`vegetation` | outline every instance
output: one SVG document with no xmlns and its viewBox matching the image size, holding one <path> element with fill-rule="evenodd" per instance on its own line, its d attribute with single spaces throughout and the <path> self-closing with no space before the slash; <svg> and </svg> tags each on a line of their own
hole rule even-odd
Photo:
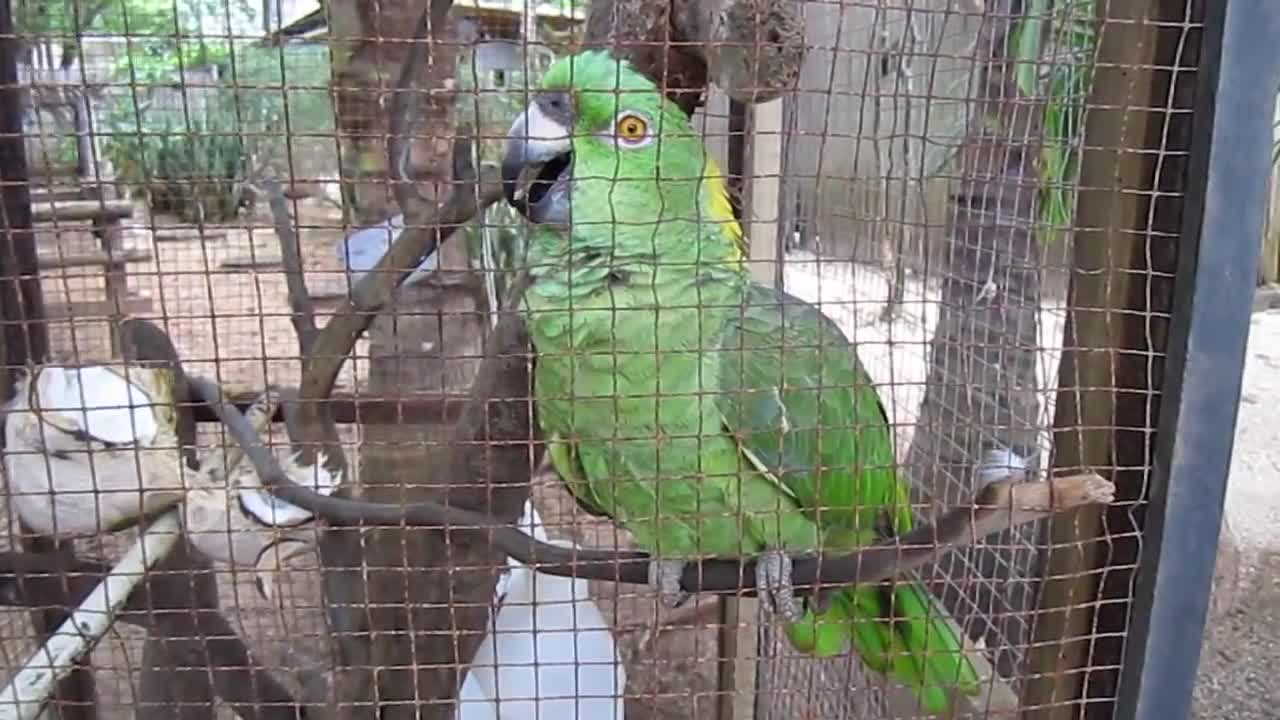
<svg viewBox="0 0 1280 720">
<path fill-rule="evenodd" d="M 1013 33 L 1016 84 L 1021 96 L 1028 98 L 1045 98 L 1042 114 L 1042 146 L 1039 165 L 1040 186 L 1039 217 L 1046 241 L 1051 241 L 1073 224 L 1080 144 L 1083 139 L 1083 116 L 1092 76 L 1092 57 L 1095 44 L 1095 0 L 1029 0 L 1026 13 L 1016 24 Z"/>
<path fill-rule="evenodd" d="M 152 86 L 150 103 L 135 103 L 131 94 L 114 95 L 107 105 L 104 152 L 114 165 L 120 179 L 149 197 L 155 211 L 177 213 L 190 221 L 228 219 L 247 201 L 249 184 L 267 168 L 288 168 L 290 143 L 302 138 L 333 134 L 333 116 L 327 88 L 329 62 L 327 49 L 317 46 L 296 46 L 284 50 L 242 46 L 230 52 L 225 63 L 214 67 L 218 79 L 212 86 L 187 88 L 178 95 Z"/>
<path fill-rule="evenodd" d="M 26 4 L 18 18 L 27 37 L 61 42 L 63 67 L 68 67 L 82 56 L 82 37 L 127 37 L 110 68 L 111 88 L 96 102 L 102 154 L 112 163 L 119 181 L 148 198 L 154 211 L 174 213 L 190 221 L 225 221 L 250 200 L 249 183 L 266 167 L 287 167 L 290 140 L 333 133 L 333 112 L 328 90 L 329 52 L 321 46 L 258 47 L 247 38 L 233 38 L 230 17 L 242 23 L 253 21 L 254 10 L 246 0 L 134 0 L 92 4 L 79 0 L 64 1 Z"/>
</svg>

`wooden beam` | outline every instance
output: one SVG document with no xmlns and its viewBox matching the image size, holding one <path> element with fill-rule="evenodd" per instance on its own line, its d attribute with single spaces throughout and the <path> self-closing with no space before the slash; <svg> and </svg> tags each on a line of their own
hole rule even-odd
<svg viewBox="0 0 1280 720">
<path fill-rule="evenodd" d="M 57 255 L 51 254 L 39 254 L 38 259 L 38 266 L 41 271 L 90 267 L 103 267 L 114 264 L 119 264 L 149 262 L 154 259 L 154 255 L 150 251 L 134 249 L 116 251 L 110 254 L 103 251 L 84 253 Z"/>
<path fill-rule="evenodd" d="M 1267 227 L 1264 234 L 1260 267 L 1260 274 L 1263 284 L 1273 284 L 1280 283 L 1280 167 L 1275 167 L 1270 180 L 1270 206 L 1267 221 Z"/>
<path fill-rule="evenodd" d="M 132 202 L 119 200 L 106 201 L 90 200 L 81 200 L 53 203 L 32 203 L 32 220 L 37 223 L 90 221 L 101 222 L 117 221 L 132 217 L 134 213 L 134 206 Z"/>
<path fill-rule="evenodd" d="M 1145 0 L 1141 2 L 1099 4 L 1099 45 L 1086 118 L 1070 294 L 1055 420 L 1053 468 L 1068 473 L 1085 467 L 1115 482 L 1118 502 L 1104 510 L 1093 506 L 1055 516 L 1049 523 L 1049 550 L 1045 561 L 1023 705 L 1026 720 L 1068 720 L 1110 717 L 1122 658 L 1133 570 L 1137 560 L 1153 425 L 1158 409 L 1181 214 L 1181 189 L 1189 139 L 1191 93 L 1186 85 L 1170 88 L 1170 78 L 1195 84 L 1196 72 L 1171 73 L 1168 68 L 1194 66 L 1200 31 L 1184 34 L 1191 23 L 1184 0 Z"/>
<path fill-rule="evenodd" d="M 767 285 L 781 287 L 783 275 L 778 245 L 778 231 L 782 165 L 782 119 L 783 101 L 779 99 L 748 108 L 746 175 L 744 206 L 746 226 L 744 230 L 749 240 L 751 272 L 757 281 Z"/>
<path fill-rule="evenodd" d="M 731 101 L 732 112 L 738 112 L 746 118 L 740 144 L 731 144 L 729 170 L 742 185 L 741 217 L 749 247 L 749 261 L 753 277 L 763 284 L 780 286 L 781 272 L 778 262 L 776 231 L 778 200 L 778 179 L 781 169 L 781 100 L 750 106 Z M 721 621 L 719 633 L 720 659 L 718 679 L 717 720 L 753 720 L 757 714 L 759 673 L 763 665 L 761 656 L 759 602 L 756 598 L 727 596 L 721 600 Z"/>
</svg>

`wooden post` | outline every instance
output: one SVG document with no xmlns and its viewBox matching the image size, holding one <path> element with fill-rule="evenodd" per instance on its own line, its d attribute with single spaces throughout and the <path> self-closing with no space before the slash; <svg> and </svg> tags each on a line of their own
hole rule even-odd
<svg viewBox="0 0 1280 720">
<path fill-rule="evenodd" d="M 756 280 L 764 284 L 781 287 L 783 274 L 778 244 L 778 231 L 782 165 L 782 137 L 783 99 L 752 106 L 748 113 L 747 137 L 748 141 L 746 196 L 744 202 L 747 223 L 744 229 L 749 240 L 750 248 L 751 271 Z"/>
<path fill-rule="evenodd" d="M 119 221 L 115 219 L 98 217 L 93 222 L 93 231 L 106 258 L 103 268 L 105 297 L 108 310 L 110 348 L 111 357 L 119 357 L 120 353 L 119 325 L 127 313 L 128 289 L 127 267 L 122 257 L 123 250 L 121 242 L 122 230 Z"/>
<path fill-rule="evenodd" d="M 1264 234 L 1260 267 L 1260 278 L 1263 284 L 1273 284 L 1280 283 L 1280 165 L 1273 168 L 1270 184 L 1270 206 L 1268 214 L 1266 230 Z"/>
<path fill-rule="evenodd" d="M 21 91 L 17 75 L 17 41 L 13 31 L 10 1 L 0 0 L 0 213 L 0 308 L 0 362 L 3 366 L 0 402 L 11 398 L 15 372 L 31 363 L 48 357 L 48 342 L 32 225 L 28 169 L 24 146 Z M 96 716 L 94 679 L 87 666 L 81 663 L 58 686 L 54 698 L 59 708 L 43 713 L 44 720 L 94 720 Z M 29 617 L 41 643 L 69 615 L 60 607 L 31 610 Z M 21 543 L 25 551 L 72 553 L 71 545 L 38 537 L 23 528 Z"/>
<path fill-rule="evenodd" d="M 1086 121 L 1070 295 L 1055 421 L 1053 467 L 1062 472 L 1086 467 L 1115 482 L 1118 501 L 1105 510 L 1093 506 L 1052 518 L 1049 525 L 1049 542 L 1029 662 L 1029 679 L 1022 698 L 1026 720 L 1066 720 L 1111 717 L 1122 656 L 1132 577 L 1142 525 L 1134 510 L 1148 484 L 1144 469 L 1151 465 L 1149 433 L 1157 416 L 1163 369 L 1163 354 L 1172 297 L 1182 199 L 1176 191 L 1154 196 L 1150 189 L 1182 187 L 1196 72 L 1169 73 L 1166 68 L 1195 66 L 1199 32 L 1182 36 L 1190 21 L 1185 0 L 1148 0 L 1141 2 L 1099 4 L 1099 44 Z M 1108 537 L 1103 551 L 1103 517 Z M 1180 84 L 1169 89 L 1170 76 Z"/>
</svg>

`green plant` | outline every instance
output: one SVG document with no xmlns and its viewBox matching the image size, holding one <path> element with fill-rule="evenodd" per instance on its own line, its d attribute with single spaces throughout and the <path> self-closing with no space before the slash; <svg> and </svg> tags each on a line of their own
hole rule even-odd
<svg viewBox="0 0 1280 720">
<path fill-rule="evenodd" d="M 224 28 L 232 17 L 251 22 L 257 4 L 244 0 L 55 0 L 22 4 L 16 18 L 20 33 L 33 39 L 62 41 L 64 65 L 79 57 L 79 37 L 85 33 L 128 38 L 123 54 L 113 62 L 112 73 L 116 87 L 99 110 L 104 155 L 114 164 L 120 180 L 149 197 L 155 210 L 177 213 L 187 219 L 224 219 L 233 215 L 243 200 L 245 183 L 262 167 L 287 165 L 287 138 L 332 133 L 333 120 L 328 91 L 329 70 L 328 49 L 320 46 L 265 48 L 234 39 Z"/>
<path fill-rule="evenodd" d="M 290 139 L 331 135 L 334 120 L 327 87 L 329 68 L 327 47 L 305 46 L 281 50 L 244 45 L 229 52 L 225 61 L 214 69 L 220 82 L 214 87 L 184 87 L 181 107 L 166 106 L 158 101 L 164 87 L 146 88 L 143 102 L 135 102 L 133 93 L 116 95 L 110 101 L 105 123 L 107 136 L 103 149 L 122 181 L 148 197 L 154 211 L 174 213 L 188 220 L 224 220 L 233 216 L 246 199 L 246 186 L 267 168 L 288 169 Z"/>
<path fill-rule="evenodd" d="M 245 162 L 242 141 L 226 112 L 210 107 L 207 112 L 192 115 L 187 122 L 177 123 L 167 119 L 154 124 L 147 133 L 124 137 L 108 145 L 108 152 L 123 179 L 146 195 L 153 212 L 173 213 L 191 222 L 221 221 L 234 216 L 242 202 Z"/>
<path fill-rule="evenodd" d="M 1020 93 L 1025 96 L 1045 98 L 1042 120 L 1042 143 L 1039 166 L 1040 192 L 1039 212 L 1046 243 L 1050 243 L 1073 223 L 1075 207 L 1075 185 L 1078 178 L 1079 147 L 1083 139 L 1084 110 L 1092 79 L 1092 57 L 1096 39 L 1094 0 L 1030 0 L 1014 34 L 1015 78 Z"/>
<path fill-rule="evenodd" d="M 290 140 L 332 138 L 335 131 L 333 108 L 329 90 L 330 54 L 326 45 L 293 45 L 282 48 L 269 48 L 248 45 L 238 48 L 221 67 L 225 94 L 221 100 L 234 110 L 254 170 L 271 167 L 286 173 L 289 163 Z"/>
</svg>

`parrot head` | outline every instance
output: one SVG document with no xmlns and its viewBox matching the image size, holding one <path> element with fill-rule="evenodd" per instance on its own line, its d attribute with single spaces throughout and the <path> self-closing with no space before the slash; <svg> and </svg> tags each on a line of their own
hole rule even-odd
<svg viewBox="0 0 1280 720">
<path fill-rule="evenodd" d="M 624 62 L 601 51 L 587 51 L 557 60 L 547 71 L 531 102 L 513 123 L 507 136 L 502 175 L 507 200 L 532 223 L 548 226 L 607 224 L 619 238 L 629 233 L 652 242 L 655 222 L 722 223 L 731 227 L 717 237 L 740 238 L 722 175 L 709 157 L 690 119 L 649 79 Z"/>
</svg>

